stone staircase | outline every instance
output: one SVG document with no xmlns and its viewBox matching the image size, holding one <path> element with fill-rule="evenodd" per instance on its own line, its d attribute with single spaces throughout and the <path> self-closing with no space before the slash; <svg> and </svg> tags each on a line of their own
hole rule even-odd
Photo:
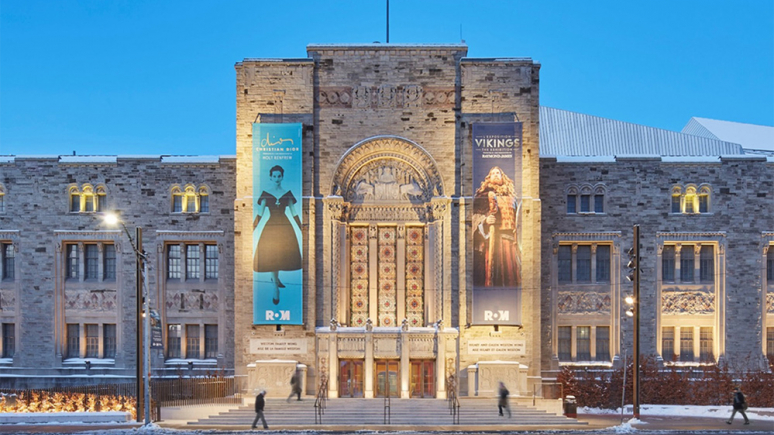
<svg viewBox="0 0 774 435">
<path fill-rule="evenodd" d="M 320 424 L 315 424 L 314 400 L 310 398 L 300 401 L 294 400 L 288 403 L 280 399 L 266 399 L 265 416 L 270 429 L 330 426 L 345 426 L 362 428 L 369 426 L 373 428 L 388 426 L 454 426 L 447 401 L 434 399 L 391 399 L 389 421 L 385 424 L 384 399 L 329 399 Z M 460 403 L 459 426 L 520 426 L 524 425 L 545 426 L 585 425 L 586 423 L 511 402 L 512 418 L 498 417 L 496 399 L 484 398 L 461 398 Z M 249 426 L 255 416 L 253 405 L 245 405 L 219 414 L 201 418 L 188 423 L 189 427 L 230 428 Z"/>
</svg>

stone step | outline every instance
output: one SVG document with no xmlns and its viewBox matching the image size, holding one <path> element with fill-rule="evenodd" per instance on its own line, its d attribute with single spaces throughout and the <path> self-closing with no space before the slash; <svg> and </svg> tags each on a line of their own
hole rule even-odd
<svg viewBox="0 0 774 435">
<path fill-rule="evenodd" d="M 498 417 L 496 399 L 460 400 L 459 425 L 575 425 L 582 424 L 576 420 L 548 413 L 544 411 L 521 405 L 511 404 L 512 418 Z M 322 424 L 341 426 L 380 426 L 385 424 L 383 399 L 345 399 L 328 399 L 322 418 Z M 393 399 L 390 403 L 389 425 L 447 426 L 453 423 L 447 401 L 435 399 Z M 265 416 L 271 428 L 287 426 L 315 426 L 315 416 L 314 399 L 287 402 L 277 399 L 266 399 Z M 250 425 L 255 415 L 253 405 L 247 405 L 188 423 L 193 426 L 239 426 Z"/>
</svg>

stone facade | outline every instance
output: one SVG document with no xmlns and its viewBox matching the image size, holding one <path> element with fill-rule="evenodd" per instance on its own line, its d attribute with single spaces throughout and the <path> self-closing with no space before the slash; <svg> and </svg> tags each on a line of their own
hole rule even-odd
<svg viewBox="0 0 774 435">
<path fill-rule="evenodd" d="M 163 324 L 217 325 L 218 355 L 211 359 L 200 358 L 194 366 L 195 371 L 231 370 L 233 366 L 233 259 L 233 202 L 235 161 L 233 157 L 205 158 L 64 156 L 4 158 L 0 166 L 0 181 L 4 188 L 4 209 L 0 216 L 0 242 L 15 249 L 13 279 L 6 272 L 0 284 L 2 303 L 0 318 L 3 324 L 14 325 L 15 338 L 13 358 L 1 359 L 0 369 L 6 374 L 18 375 L 15 385 L 34 385 L 38 375 L 59 376 L 62 383 L 71 375 L 111 375 L 133 377 L 135 372 L 136 302 L 135 253 L 122 228 L 111 228 L 102 222 L 103 212 L 72 208 L 71 192 L 88 193 L 91 187 L 105 188 L 98 200 L 101 211 L 117 211 L 134 238 L 134 227 L 142 227 L 142 245 L 149 261 L 148 285 L 151 308 L 160 312 Z M 218 248 L 217 279 L 167 279 L 165 246 L 181 243 L 185 246 L 212 245 Z M 173 213 L 172 188 L 187 185 L 202 187 L 209 206 L 209 212 Z M 86 325 L 99 325 L 99 351 L 96 357 L 87 358 Z M 79 325 L 80 355 L 68 355 L 68 324 Z M 175 372 L 178 366 L 164 359 L 165 352 L 153 350 L 152 366 L 157 374 L 167 369 Z M 98 273 L 87 276 L 86 245 L 99 247 Z M 104 325 L 115 325 L 115 357 L 105 357 Z M 114 276 L 105 277 L 105 250 L 115 248 Z M 77 252 L 78 261 L 67 262 L 71 247 Z M 83 203 L 91 198 L 82 195 Z M 203 263 L 199 274 L 205 274 Z"/>
</svg>

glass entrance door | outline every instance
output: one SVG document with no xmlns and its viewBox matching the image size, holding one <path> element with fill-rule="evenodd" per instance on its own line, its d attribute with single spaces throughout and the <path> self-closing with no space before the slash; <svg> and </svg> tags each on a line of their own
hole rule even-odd
<svg viewBox="0 0 774 435">
<path fill-rule="evenodd" d="M 399 397 L 399 362 L 390 360 L 375 361 L 375 379 L 376 397 L 386 397 L 389 393 L 389 397 Z"/>
<path fill-rule="evenodd" d="M 410 363 L 410 393 L 412 398 L 431 398 L 435 396 L 435 361 L 431 360 L 412 360 Z"/>
<path fill-rule="evenodd" d="M 339 384 L 340 397 L 363 397 L 363 360 L 340 360 L 340 386 Z"/>
</svg>

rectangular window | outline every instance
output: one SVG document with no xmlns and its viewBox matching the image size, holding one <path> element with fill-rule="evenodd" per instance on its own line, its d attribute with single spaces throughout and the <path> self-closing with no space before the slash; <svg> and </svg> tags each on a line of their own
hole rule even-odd
<svg viewBox="0 0 774 435">
<path fill-rule="evenodd" d="M 674 213 L 681 213 L 681 196 L 679 195 L 672 195 L 671 208 L 671 212 Z"/>
<path fill-rule="evenodd" d="M 577 247 L 577 252 L 576 267 L 577 265 L 576 278 L 577 282 L 591 282 L 591 245 L 581 245 Z"/>
<path fill-rule="evenodd" d="M 559 326 L 558 329 L 558 357 L 560 361 L 571 361 L 572 357 L 571 350 L 571 326 Z"/>
<path fill-rule="evenodd" d="M 588 213 L 590 210 L 590 195 L 585 194 L 587 195 L 581 195 L 580 198 L 580 209 L 581 213 Z"/>
<path fill-rule="evenodd" d="M 603 213 L 604 211 L 604 196 L 602 195 L 595 195 L 594 198 L 594 212 L 597 213 Z"/>
<path fill-rule="evenodd" d="M 180 245 L 168 245 L 167 260 L 167 275 L 168 279 L 181 279 L 181 249 Z"/>
<path fill-rule="evenodd" d="M 699 202 L 699 213 L 708 213 L 708 209 L 709 197 L 708 195 L 700 195 L 698 196 Z"/>
<path fill-rule="evenodd" d="M 181 213 L 183 209 L 182 207 L 183 197 L 182 195 L 174 195 L 173 198 L 173 212 L 177 213 Z"/>
<path fill-rule="evenodd" d="M 79 259 L 78 246 L 75 244 L 67 245 L 67 279 L 78 279 L 79 275 Z"/>
<path fill-rule="evenodd" d="M 12 243 L 3 243 L 2 246 L 2 262 L 3 260 L 2 266 L 3 268 L 2 279 L 9 280 L 13 280 L 15 276 L 15 251 L 14 247 Z"/>
<path fill-rule="evenodd" d="M 560 245 L 558 251 L 558 282 L 572 282 L 572 247 L 569 245 Z"/>
<path fill-rule="evenodd" d="M 713 331 L 712 327 L 700 327 L 700 360 L 703 362 L 710 362 L 714 360 L 713 349 Z"/>
<path fill-rule="evenodd" d="M 610 326 L 597 326 L 596 329 L 596 354 L 595 356 L 597 361 L 610 361 L 610 353 L 609 349 L 610 343 Z"/>
<path fill-rule="evenodd" d="M 116 324 L 103 324 L 103 358 L 115 358 L 116 352 Z"/>
<path fill-rule="evenodd" d="M 186 279 L 190 280 L 195 279 L 199 279 L 200 275 L 200 249 L 199 245 L 186 245 Z"/>
<path fill-rule="evenodd" d="M 5 213 L 4 194 L 5 193 L 0 192 L 0 213 Z"/>
<path fill-rule="evenodd" d="M 15 351 L 15 324 L 11 323 L 4 323 L 2 326 L 2 341 L 3 347 L 2 358 L 13 358 Z"/>
<path fill-rule="evenodd" d="M 680 276 L 681 282 L 686 283 L 690 283 L 694 282 L 694 270 L 695 264 L 694 245 L 683 245 L 681 252 L 681 259 L 680 263 L 681 267 Z"/>
<path fill-rule="evenodd" d="M 98 195 L 95 195 L 94 198 L 95 204 L 95 208 L 97 212 L 103 212 L 105 208 L 106 199 L 106 195 L 102 194 Z"/>
<path fill-rule="evenodd" d="M 769 285 L 774 285 L 774 245 L 770 245 L 767 252 L 767 280 Z"/>
<path fill-rule="evenodd" d="M 200 346 L 199 325 L 186 325 L 186 359 L 200 359 Z"/>
<path fill-rule="evenodd" d="M 694 341 L 693 332 L 694 332 L 692 327 L 683 327 L 680 331 L 680 361 L 694 361 L 694 347 L 693 349 Z"/>
<path fill-rule="evenodd" d="M 577 203 L 576 205 L 577 196 L 575 195 L 567 195 L 567 213 L 570 214 L 575 214 L 577 211 Z"/>
<path fill-rule="evenodd" d="M 767 328 L 767 356 L 772 357 L 774 357 L 774 327 L 771 327 Z"/>
<path fill-rule="evenodd" d="M 84 244 L 85 252 L 85 279 L 97 279 L 98 275 L 98 267 L 99 257 L 98 246 L 95 244 Z"/>
<path fill-rule="evenodd" d="M 70 197 L 70 211 L 73 212 L 80 212 L 80 195 L 78 194 L 72 194 Z"/>
<path fill-rule="evenodd" d="M 80 331 L 79 324 L 67 324 L 67 358 L 80 358 Z"/>
<path fill-rule="evenodd" d="M 713 246 L 709 245 L 702 245 L 700 253 L 700 281 L 704 283 L 710 283 L 714 282 L 714 251 Z"/>
<path fill-rule="evenodd" d="M 213 359 L 217 358 L 218 348 L 218 325 L 205 325 L 205 359 Z"/>
<path fill-rule="evenodd" d="M 674 343 L 675 327 L 662 327 L 662 359 L 667 362 L 675 360 L 675 352 Z"/>
<path fill-rule="evenodd" d="M 167 358 L 170 359 L 177 358 L 181 358 L 181 325 L 177 324 L 168 324 L 167 345 Z"/>
<path fill-rule="evenodd" d="M 85 358 L 99 358 L 99 330 L 98 325 L 94 324 L 85 324 L 86 344 L 86 351 Z"/>
<path fill-rule="evenodd" d="M 675 245 L 664 245 L 662 255 L 662 281 L 667 282 L 675 282 Z"/>
<path fill-rule="evenodd" d="M 200 198 L 200 212 L 203 213 L 207 213 L 210 211 L 209 208 L 209 196 L 207 195 L 201 195 Z"/>
<path fill-rule="evenodd" d="M 591 361 L 590 346 L 590 327 L 586 326 L 580 326 L 576 328 L 577 334 L 576 342 L 577 350 L 576 361 Z"/>
<path fill-rule="evenodd" d="M 218 279 L 219 261 L 219 254 L 217 245 L 205 245 L 205 279 Z"/>
<path fill-rule="evenodd" d="M 596 282 L 610 282 L 610 245 L 598 245 L 596 252 Z"/>
<path fill-rule="evenodd" d="M 115 280 L 116 276 L 116 254 L 115 245 L 111 244 L 107 244 L 102 248 L 104 249 L 103 270 L 103 280 Z"/>
</svg>

